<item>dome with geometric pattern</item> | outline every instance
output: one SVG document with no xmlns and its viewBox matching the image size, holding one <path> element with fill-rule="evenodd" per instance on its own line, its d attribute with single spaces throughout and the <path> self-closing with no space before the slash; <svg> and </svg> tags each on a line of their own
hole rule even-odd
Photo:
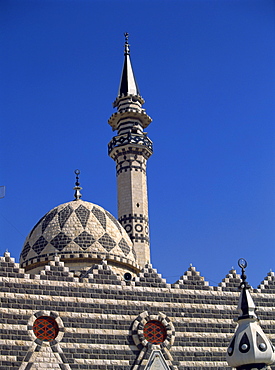
<svg viewBox="0 0 275 370">
<path fill-rule="evenodd" d="M 57 206 L 41 218 L 31 231 L 24 244 L 20 257 L 20 265 L 28 271 L 43 266 L 56 255 L 59 255 L 62 261 L 68 262 L 68 264 L 81 265 L 80 261 L 93 262 L 105 259 L 119 265 L 127 265 L 130 269 L 137 270 L 136 257 L 131 241 L 125 230 L 117 220 L 107 211 L 100 206 L 78 199 Z"/>
</svg>

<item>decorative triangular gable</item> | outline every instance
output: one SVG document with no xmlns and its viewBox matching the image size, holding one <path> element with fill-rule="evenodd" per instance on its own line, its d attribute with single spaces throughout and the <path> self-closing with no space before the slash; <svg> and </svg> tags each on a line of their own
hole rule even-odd
<svg viewBox="0 0 275 370">
<path fill-rule="evenodd" d="M 158 274 L 156 269 L 153 269 L 151 264 L 146 264 L 143 269 L 139 274 L 134 280 L 136 286 L 149 287 L 163 288 L 167 288 L 169 286 L 166 284 L 166 280 L 162 278 L 161 274 Z"/>
<path fill-rule="evenodd" d="M 49 261 L 44 267 L 44 269 L 40 271 L 39 275 L 41 280 L 52 280 L 57 281 L 59 280 L 72 282 L 76 282 L 79 280 L 74 276 L 73 272 L 69 272 L 69 267 L 64 266 L 64 262 L 60 261 L 60 256 L 56 256 L 55 255 L 54 260 Z"/>
<path fill-rule="evenodd" d="M 15 277 L 20 278 L 24 278 L 25 277 L 25 273 L 24 269 L 20 268 L 19 264 L 15 263 L 15 259 L 10 257 L 10 254 L 7 250 L 2 258 L 2 255 L 0 258 L 0 277 L 9 277 L 13 278 Z"/>
<path fill-rule="evenodd" d="M 72 370 L 59 344 L 63 337 L 64 333 L 64 326 L 62 320 L 56 312 L 48 311 L 38 311 L 30 317 L 27 328 L 30 337 L 32 341 L 32 343 L 23 359 L 19 368 L 19 370 L 43 370 L 47 368 L 47 369 L 66 370 Z M 37 337 L 34 330 L 34 326 L 36 319 L 43 318 L 41 317 L 46 317 L 54 319 L 58 327 L 58 332 L 56 332 L 57 335 L 50 341 L 46 340 L 42 340 Z"/>
<path fill-rule="evenodd" d="M 265 293 L 269 293 L 274 294 L 275 290 L 275 275 L 273 271 L 270 271 L 268 274 L 258 287 L 261 291 L 261 292 Z"/>
<path fill-rule="evenodd" d="M 199 271 L 197 271 L 195 267 L 191 265 L 190 266 L 186 272 L 180 278 L 176 283 L 172 284 L 172 288 L 186 289 L 190 289 L 209 290 L 213 288 L 211 287 L 210 287 L 208 282 L 203 279 L 205 278 L 201 276 Z"/>
<path fill-rule="evenodd" d="M 33 351 L 29 351 L 23 362 L 18 370 L 44 370 L 46 364 L 48 368 L 59 370 L 69 370 L 71 369 L 68 363 L 64 363 L 63 360 L 65 359 L 63 353 L 60 348 L 56 349 L 57 346 L 53 346 L 48 342 L 44 342 L 40 345 L 36 345 Z"/>
<path fill-rule="evenodd" d="M 238 274 L 237 274 L 236 270 L 232 268 L 226 276 L 219 285 L 222 289 L 224 291 L 238 291 L 239 287 L 241 283 L 240 275 Z"/>
<path fill-rule="evenodd" d="M 107 260 L 103 260 L 100 264 L 93 264 L 89 270 L 88 270 L 79 277 L 83 281 L 87 280 L 87 282 L 95 284 L 106 284 L 117 285 L 121 285 L 121 281 L 120 277 L 116 274 L 114 272 L 109 265 L 108 266 Z"/>
<path fill-rule="evenodd" d="M 133 340 L 135 344 L 140 351 L 137 357 L 134 365 L 132 370 L 177 370 L 177 366 L 174 365 L 172 356 L 170 352 L 170 349 L 174 342 L 175 338 L 175 329 L 173 324 L 171 320 L 165 314 L 160 312 L 156 315 L 149 315 L 146 310 L 139 315 L 133 323 L 131 332 Z M 165 329 L 166 333 L 166 337 L 164 341 L 160 343 L 156 344 L 146 339 L 144 333 L 144 327 L 150 322 L 155 320 L 159 322 Z M 160 357 L 156 356 L 159 355 Z"/>
<path fill-rule="evenodd" d="M 145 368 L 145 370 L 171 370 L 166 361 L 161 351 L 154 350 L 151 354 L 147 364 Z"/>
</svg>

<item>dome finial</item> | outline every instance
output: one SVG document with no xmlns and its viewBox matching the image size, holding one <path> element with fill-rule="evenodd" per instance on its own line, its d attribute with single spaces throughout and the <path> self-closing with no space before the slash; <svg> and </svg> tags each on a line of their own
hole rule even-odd
<svg viewBox="0 0 275 370">
<path fill-rule="evenodd" d="M 128 42 L 129 37 L 129 33 L 127 32 L 124 33 L 125 38 L 124 53 L 124 55 L 130 55 L 130 46 Z"/>
<path fill-rule="evenodd" d="M 75 190 L 74 196 L 75 198 L 75 200 L 79 200 L 82 196 L 82 193 L 81 195 L 80 190 L 82 190 L 82 187 L 80 187 L 79 178 L 80 170 L 76 169 L 74 172 L 76 176 L 75 188 L 74 186 L 73 190 Z"/>
</svg>

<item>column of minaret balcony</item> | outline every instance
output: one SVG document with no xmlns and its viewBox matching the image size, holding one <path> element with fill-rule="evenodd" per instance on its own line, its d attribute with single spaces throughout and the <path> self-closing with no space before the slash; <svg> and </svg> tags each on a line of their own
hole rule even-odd
<svg viewBox="0 0 275 370">
<path fill-rule="evenodd" d="M 228 363 L 233 369 L 242 370 L 270 370 L 270 365 L 275 362 L 275 351 L 274 347 L 261 328 L 258 317 L 255 312 L 256 308 L 249 291 L 250 287 L 246 281 L 245 269 L 247 266 L 247 262 L 243 259 L 239 259 L 239 265 L 243 271 L 241 277 L 242 281 L 240 285 L 241 292 L 239 300 L 238 309 L 240 315 L 237 320 L 238 324 L 237 329 L 233 337 L 227 350 L 226 358 Z"/>
<path fill-rule="evenodd" d="M 147 160 L 151 155 L 153 151 L 152 142 L 143 130 L 150 124 L 152 120 L 146 113 L 143 107 L 144 101 L 140 94 L 133 71 L 130 58 L 130 52 L 128 40 L 128 33 L 125 34 L 124 58 L 124 63 L 119 88 L 118 95 L 112 106 L 118 110 L 110 118 L 108 122 L 117 134 L 113 138 L 108 145 L 108 154 L 116 163 L 117 180 L 118 202 L 118 219 L 127 232 L 133 243 L 137 258 L 137 262 L 142 266 L 150 261 L 149 230 L 148 213 L 147 184 L 146 170 Z"/>
</svg>

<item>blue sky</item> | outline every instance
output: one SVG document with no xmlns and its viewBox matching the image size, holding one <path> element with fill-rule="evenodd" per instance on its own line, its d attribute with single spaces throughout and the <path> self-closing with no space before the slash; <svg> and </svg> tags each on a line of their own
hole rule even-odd
<svg viewBox="0 0 275 370">
<path fill-rule="evenodd" d="M 255 288 L 275 265 L 274 129 L 275 113 L 275 2 L 270 0 L 168 1 L 17 0 L 2 0 L 0 4 L 0 50 L 1 184 L 6 186 L 6 197 L 0 200 L 0 228 L 1 254 L 7 249 L 18 259 L 25 237 L 40 217 L 57 205 L 73 199 L 74 169 L 80 168 L 83 199 L 100 205 L 117 216 L 115 164 L 107 155 L 107 145 L 114 134 L 106 121 L 113 112 L 112 103 L 116 97 L 123 60 L 124 32 L 129 32 L 132 62 L 141 93 L 146 102 L 144 107 L 153 120 L 147 131 L 154 144 L 154 155 L 148 160 L 148 181 L 152 263 L 169 282 L 174 282 L 193 264 L 211 285 L 217 285 L 242 256 L 248 260 L 247 276 L 249 281 Z"/>
</svg>

